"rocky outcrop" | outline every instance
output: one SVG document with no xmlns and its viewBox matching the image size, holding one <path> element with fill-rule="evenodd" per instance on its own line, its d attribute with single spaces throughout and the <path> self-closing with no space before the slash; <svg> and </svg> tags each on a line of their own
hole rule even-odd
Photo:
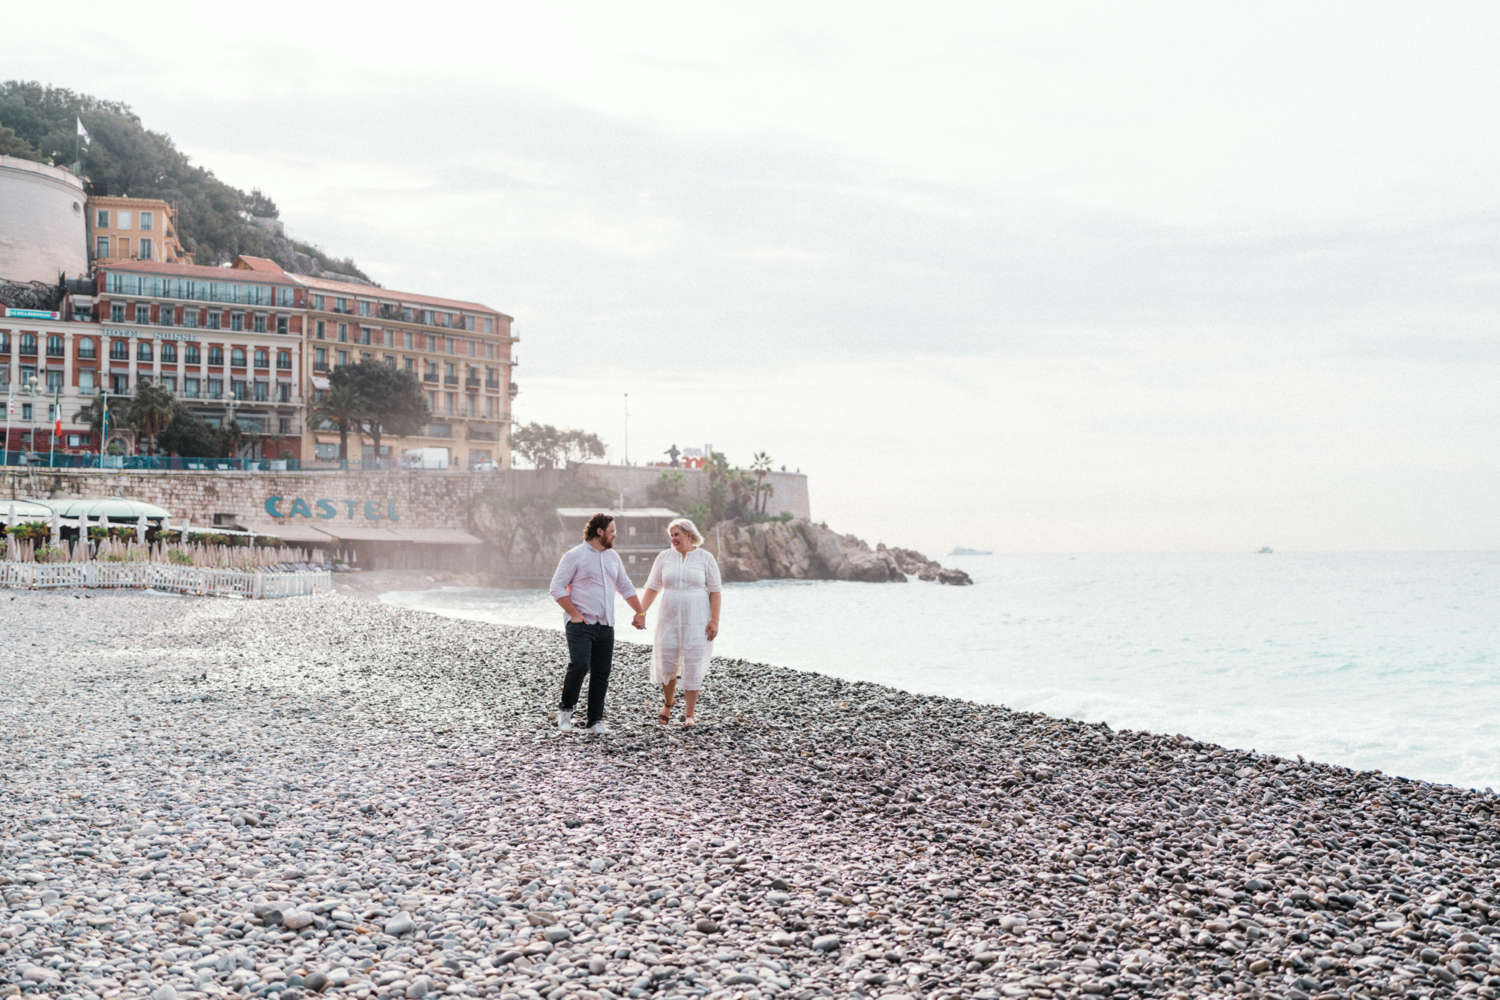
<svg viewBox="0 0 1500 1000">
<path fill-rule="evenodd" d="M 888 549 L 882 544 L 872 550 L 866 542 L 852 535 L 840 535 L 825 527 L 799 518 L 785 522 L 774 521 L 745 525 L 731 519 L 708 530 L 704 548 L 716 557 L 726 582 L 750 582 L 769 579 L 817 579 L 868 582 L 906 582 L 909 574 L 925 580 L 963 586 L 972 582 L 962 571 L 947 570 L 919 553 L 905 549 Z"/>
</svg>

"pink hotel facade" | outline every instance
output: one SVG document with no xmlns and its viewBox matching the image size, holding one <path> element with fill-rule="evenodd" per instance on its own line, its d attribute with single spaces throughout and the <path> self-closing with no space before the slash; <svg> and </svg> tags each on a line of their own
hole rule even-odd
<svg viewBox="0 0 1500 1000">
<path fill-rule="evenodd" d="M 339 434 L 313 427 L 306 416 L 334 367 L 369 360 L 412 371 L 421 381 L 434 415 L 422 434 L 382 441 L 382 459 L 398 458 L 403 450 L 420 447 L 446 449 L 451 467 L 464 468 L 485 460 L 508 466 L 511 402 L 514 396 L 511 317 L 482 304 L 292 274 L 266 259 L 240 256 L 229 269 L 146 261 L 101 261 L 95 271 L 93 295 L 69 295 L 60 314 L 0 309 L 0 395 L 15 377 L 23 388 L 35 375 L 39 393 L 16 397 L 35 419 L 38 440 L 30 442 L 28 422 L 13 419 L 9 447 L 50 448 L 53 393 L 62 395 L 63 434 L 56 443 L 57 452 L 97 452 L 100 444 L 70 417 L 99 391 L 123 405 L 145 379 L 170 388 L 194 414 L 214 422 L 236 419 L 257 457 L 277 458 L 285 452 L 302 461 L 337 458 Z M 375 458 L 371 441 L 351 434 L 349 458 Z M 110 434 L 134 452 L 129 432 Z"/>
</svg>

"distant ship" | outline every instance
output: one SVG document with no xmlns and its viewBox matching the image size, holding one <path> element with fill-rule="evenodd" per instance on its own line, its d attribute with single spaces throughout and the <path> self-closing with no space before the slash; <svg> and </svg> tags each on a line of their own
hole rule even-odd
<svg viewBox="0 0 1500 1000">
<path fill-rule="evenodd" d="M 1264 546 L 1259 549 L 1257 554 L 1273 554 L 1273 549 L 1268 546 Z"/>
<path fill-rule="evenodd" d="M 986 556 L 994 554 L 990 551 L 973 549 L 962 547 L 957 547 L 948 554 L 950 556 Z"/>
</svg>

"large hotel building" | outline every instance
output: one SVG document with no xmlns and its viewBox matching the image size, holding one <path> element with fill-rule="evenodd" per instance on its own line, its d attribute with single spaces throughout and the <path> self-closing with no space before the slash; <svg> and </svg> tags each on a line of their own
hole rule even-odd
<svg viewBox="0 0 1500 1000">
<path fill-rule="evenodd" d="M 148 380 L 171 390 L 193 414 L 220 425 L 236 420 L 244 436 L 243 458 L 294 459 L 312 466 L 338 459 L 339 433 L 314 426 L 308 415 L 336 366 L 372 360 L 413 372 L 420 380 L 432 410 L 431 422 L 416 436 L 382 439 L 382 455 L 375 456 L 370 438 L 350 433 L 348 459 L 400 460 L 404 450 L 441 449 L 450 467 L 464 468 L 491 461 L 502 467 L 509 464 L 509 420 L 513 394 L 511 317 L 480 304 L 288 273 L 271 261 L 242 255 L 228 268 L 119 257 L 117 228 L 106 252 L 96 254 L 92 292 L 74 289 L 56 314 L 0 308 L 0 395 L 11 397 L 11 379 L 18 379 L 7 449 L 96 455 L 104 444 L 71 418 L 96 394 L 106 394 L 113 412 L 122 414 L 139 385 Z M 128 429 L 111 427 L 110 439 L 134 455 L 137 443 Z M 53 443 L 53 400 L 60 397 L 63 432 Z M 105 209 L 91 207 L 90 228 L 98 235 L 106 222 Z M 118 225 L 122 208 L 111 204 L 108 224 Z"/>
</svg>

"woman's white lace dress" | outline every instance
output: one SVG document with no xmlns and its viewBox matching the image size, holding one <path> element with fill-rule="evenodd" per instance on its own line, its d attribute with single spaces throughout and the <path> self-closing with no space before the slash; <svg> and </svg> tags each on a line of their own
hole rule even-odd
<svg viewBox="0 0 1500 1000">
<path fill-rule="evenodd" d="M 680 676 L 682 690 L 700 690 L 712 653 L 712 645 L 704 632 L 711 616 L 709 594 L 722 592 L 721 574 L 714 557 L 700 547 L 684 556 L 670 548 L 657 555 L 645 587 L 658 592 L 651 674 L 654 683 L 663 685 Z"/>
</svg>

